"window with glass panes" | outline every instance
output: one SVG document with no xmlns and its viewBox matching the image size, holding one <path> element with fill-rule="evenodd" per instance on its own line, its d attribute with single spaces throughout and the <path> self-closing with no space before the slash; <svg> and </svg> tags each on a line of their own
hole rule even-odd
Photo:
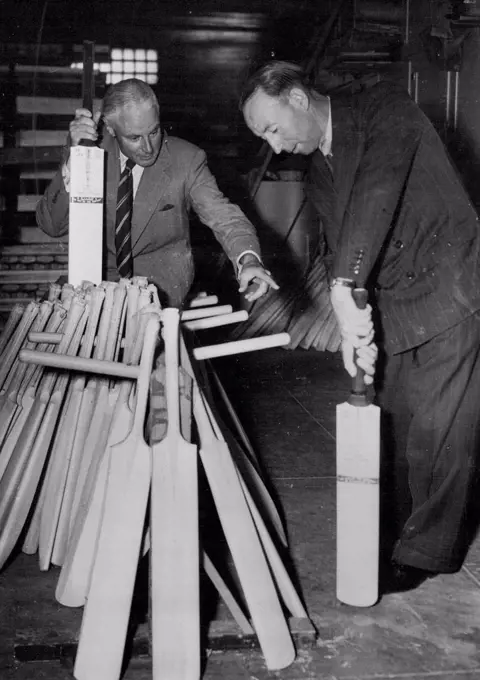
<svg viewBox="0 0 480 680">
<path fill-rule="evenodd" d="M 110 54 L 110 62 L 102 62 L 94 65 L 95 70 L 98 70 L 106 74 L 106 84 L 112 84 L 124 79 L 129 78 L 136 77 L 150 84 L 157 84 L 158 76 L 158 58 L 157 51 L 153 49 L 112 48 Z M 72 68 L 83 69 L 83 64 L 80 62 L 72 64 Z"/>
</svg>

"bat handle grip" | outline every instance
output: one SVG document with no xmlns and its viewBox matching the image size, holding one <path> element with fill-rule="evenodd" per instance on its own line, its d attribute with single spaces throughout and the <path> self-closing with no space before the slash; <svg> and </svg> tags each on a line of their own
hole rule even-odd
<svg viewBox="0 0 480 680">
<path fill-rule="evenodd" d="M 366 385 L 364 379 L 365 372 L 357 364 L 357 372 L 355 376 L 352 380 L 352 388 L 349 403 L 356 406 L 364 406 L 368 405 Z M 359 309 L 365 309 L 368 301 L 368 291 L 364 288 L 357 288 L 352 291 L 353 299 Z M 354 356 L 355 364 L 357 356 L 355 351 Z"/>
<path fill-rule="evenodd" d="M 82 104 L 83 108 L 87 109 L 93 113 L 93 103 L 95 86 L 94 69 L 95 42 L 85 40 L 83 43 L 83 71 L 82 94 L 83 99 Z M 91 147 L 96 146 L 95 141 L 87 139 L 82 139 L 79 145 Z"/>
</svg>

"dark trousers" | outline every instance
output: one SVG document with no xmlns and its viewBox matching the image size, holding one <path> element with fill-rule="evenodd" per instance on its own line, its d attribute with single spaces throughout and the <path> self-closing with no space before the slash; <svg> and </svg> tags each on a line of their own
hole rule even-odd
<svg viewBox="0 0 480 680">
<path fill-rule="evenodd" d="M 382 468 L 383 491 L 382 534 L 396 538 L 393 548 L 393 558 L 402 563 L 437 572 L 455 572 L 462 566 L 477 517 L 472 502 L 475 496 L 480 443 L 480 314 L 477 313 L 415 349 L 387 358 L 378 397 L 383 413 L 384 450 Z M 399 534 L 395 530 L 395 521 L 401 522 Z"/>
</svg>

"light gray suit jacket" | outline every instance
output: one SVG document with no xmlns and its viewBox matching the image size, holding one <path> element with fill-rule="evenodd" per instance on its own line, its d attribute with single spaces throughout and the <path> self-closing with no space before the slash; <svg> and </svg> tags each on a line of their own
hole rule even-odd
<svg viewBox="0 0 480 680">
<path fill-rule="evenodd" d="M 207 165 L 206 154 L 198 147 L 184 140 L 165 134 L 159 157 L 153 166 L 145 168 L 135 197 L 132 218 L 132 242 L 134 275 L 147 277 L 156 284 L 163 295 L 165 304 L 179 306 L 186 296 L 194 278 L 194 266 L 190 240 L 189 210 L 193 209 L 203 223 L 210 228 L 233 264 L 242 252 L 252 251 L 260 255 L 260 248 L 254 227 L 237 205 L 230 202 L 221 192 Z M 104 232 L 105 278 L 118 281 L 114 240 L 116 199 L 120 172 L 120 156 L 117 141 L 106 132 L 101 146 L 107 151 Z M 68 230 L 69 196 L 65 189 L 60 168 L 37 206 L 37 224 L 45 232 L 54 237 L 63 236 Z"/>
</svg>

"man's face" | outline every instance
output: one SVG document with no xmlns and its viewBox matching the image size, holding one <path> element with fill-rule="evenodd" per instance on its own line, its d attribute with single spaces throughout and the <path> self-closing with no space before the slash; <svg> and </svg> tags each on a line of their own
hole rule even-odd
<svg viewBox="0 0 480 680">
<path fill-rule="evenodd" d="M 323 136 L 322 131 L 311 106 L 307 94 L 299 88 L 294 88 L 286 95 L 282 97 L 270 97 L 260 87 L 246 102 L 243 108 L 243 113 L 247 126 L 255 135 L 265 139 L 276 153 L 283 152 L 308 155 L 318 148 Z"/>
<path fill-rule="evenodd" d="M 151 101 L 144 101 L 124 106 L 118 113 L 116 118 L 112 122 L 111 127 L 107 126 L 109 130 L 116 138 L 122 153 L 137 164 L 143 167 L 148 167 L 154 164 L 159 154 L 162 142 L 162 131 L 160 125 L 159 115 L 156 107 Z"/>
</svg>

